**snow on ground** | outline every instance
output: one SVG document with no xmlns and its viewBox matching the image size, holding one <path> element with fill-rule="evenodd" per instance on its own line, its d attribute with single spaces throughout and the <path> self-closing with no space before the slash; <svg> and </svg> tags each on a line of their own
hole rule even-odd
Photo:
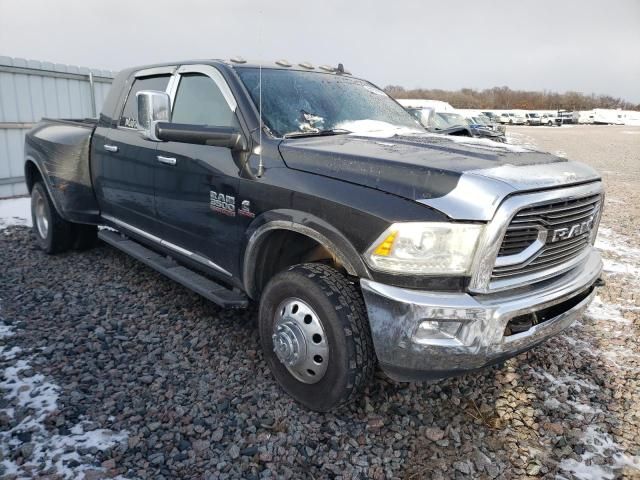
<svg viewBox="0 0 640 480">
<path fill-rule="evenodd" d="M 30 197 L 19 197 L 21 198 L 0 199 L 0 230 L 12 225 L 22 225 L 31 226 Z"/>
<path fill-rule="evenodd" d="M 522 133 L 513 131 L 512 129 L 508 129 L 506 133 L 507 143 L 516 146 L 520 146 L 530 150 L 537 150 L 538 148 L 533 138 L 529 136 Z"/>
<path fill-rule="evenodd" d="M 597 336 L 593 334 L 594 330 L 601 332 L 607 331 L 610 338 L 623 339 L 636 334 L 629 328 L 630 320 L 624 318 L 624 311 L 637 310 L 638 306 L 631 304 L 608 303 L 597 295 L 585 313 L 586 322 L 562 337 L 576 349 L 605 360 L 607 364 L 620 371 L 634 369 L 633 363 L 625 360 L 638 357 L 638 353 L 627 348 L 611 343 L 598 342 Z M 581 480 L 604 479 L 614 479 L 621 468 L 628 467 L 640 470 L 640 457 L 627 454 L 624 450 L 610 435 L 597 425 L 590 425 L 583 435 L 582 442 L 589 447 L 578 460 L 571 458 L 563 459 L 559 465 L 560 471 Z M 633 281 L 640 271 L 640 249 L 633 246 L 633 240 L 617 233 L 609 228 L 600 228 L 596 244 L 603 254 L 605 272 L 610 275 L 624 275 Z M 585 398 L 585 403 L 573 400 L 566 402 L 577 412 L 585 414 L 597 413 Z M 575 380 L 565 378 L 559 379 L 547 378 L 553 386 L 568 383 L 576 384 Z M 611 465 L 600 465 L 593 461 L 595 457 L 612 459 Z M 625 258 L 623 263 L 612 258 Z M 564 479 L 564 475 L 558 475 L 559 479 Z M 595 344 L 590 343 L 595 340 Z"/>
<path fill-rule="evenodd" d="M 45 420 L 58 409 L 60 388 L 42 375 L 35 372 L 29 361 L 34 357 L 16 345 L 10 345 L 15 328 L 0 321 L 0 390 L 2 397 L 0 416 L 3 420 L 3 428 L 0 432 L 0 478 L 14 475 L 18 478 L 31 478 L 36 474 L 52 475 L 68 479 L 82 478 L 88 470 L 99 471 L 104 469 L 93 464 L 95 456 L 89 453 L 89 449 L 106 450 L 127 439 L 127 433 L 94 428 L 87 419 L 77 424 L 65 435 L 46 429 Z M 0 199 L 0 230 L 13 226 L 31 226 L 30 197 Z"/>
<path fill-rule="evenodd" d="M 600 228 L 598 234 L 596 243 L 596 247 L 604 253 L 613 258 L 604 258 L 604 271 L 610 274 L 625 274 L 636 277 L 640 277 L 640 248 L 634 246 L 630 240 L 622 236 L 617 234 L 612 230 L 608 228 Z"/>
<path fill-rule="evenodd" d="M 565 459 L 560 462 L 559 467 L 562 471 L 572 473 L 575 478 L 582 480 L 613 479 L 615 475 L 607 465 L 599 465 L 591 461 L 597 456 L 604 458 L 611 458 L 616 469 L 628 466 L 635 468 L 640 468 L 640 461 L 634 460 L 626 455 L 620 453 L 620 447 L 608 434 L 601 432 L 597 426 L 592 425 L 587 428 L 582 438 L 584 444 L 592 447 L 581 455 L 580 461 L 572 459 Z"/>
<path fill-rule="evenodd" d="M 24 352 L 17 346 L 10 347 L 5 344 L 14 334 L 14 328 L 0 321 L 0 361 L 2 372 L 0 383 L 3 399 L 0 415 L 5 425 L 0 433 L 0 477 L 15 475 L 18 478 L 31 478 L 36 474 L 59 476 L 66 479 L 83 478 L 87 470 L 102 471 L 101 467 L 93 464 L 94 458 L 89 449 L 105 450 L 127 440 L 127 433 L 93 428 L 89 421 L 83 421 L 75 425 L 68 434 L 59 434 L 46 428 L 45 423 L 46 418 L 57 410 L 60 388 L 40 374 L 35 373 L 30 363 L 32 355 L 19 355 Z"/>
</svg>

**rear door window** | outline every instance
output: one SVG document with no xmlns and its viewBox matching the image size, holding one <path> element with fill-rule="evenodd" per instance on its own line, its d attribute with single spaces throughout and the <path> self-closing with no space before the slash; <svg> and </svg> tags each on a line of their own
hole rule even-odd
<svg viewBox="0 0 640 480">
<path fill-rule="evenodd" d="M 166 91 L 166 90 L 170 77 L 169 73 L 165 75 L 161 75 L 139 78 L 135 79 L 124 106 L 119 122 L 119 126 L 130 128 L 137 128 L 137 104 L 136 93 L 145 90 Z"/>
</svg>

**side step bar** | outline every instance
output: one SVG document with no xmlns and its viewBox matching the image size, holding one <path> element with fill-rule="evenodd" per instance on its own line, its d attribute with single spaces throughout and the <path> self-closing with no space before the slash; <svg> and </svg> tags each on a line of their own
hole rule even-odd
<svg viewBox="0 0 640 480">
<path fill-rule="evenodd" d="M 98 237 L 105 242 L 142 262 L 148 266 L 215 303 L 226 308 L 247 308 L 249 299 L 242 293 L 231 290 L 192 270 L 178 264 L 173 260 L 155 252 L 134 241 L 115 232 L 106 229 L 98 231 Z"/>
</svg>

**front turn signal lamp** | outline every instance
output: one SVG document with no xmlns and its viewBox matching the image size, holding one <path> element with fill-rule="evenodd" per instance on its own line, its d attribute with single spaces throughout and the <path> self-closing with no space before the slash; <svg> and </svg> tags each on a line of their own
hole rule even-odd
<svg viewBox="0 0 640 480">
<path fill-rule="evenodd" d="M 411 222 L 393 224 L 379 236 L 366 252 L 367 263 L 375 270 L 398 274 L 438 275 L 452 276 L 468 274 L 475 253 L 479 238 L 485 226 L 477 224 L 448 223 L 442 222 Z"/>
</svg>

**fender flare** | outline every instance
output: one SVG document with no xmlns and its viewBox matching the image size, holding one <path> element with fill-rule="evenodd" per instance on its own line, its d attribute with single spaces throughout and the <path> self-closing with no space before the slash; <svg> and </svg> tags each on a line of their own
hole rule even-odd
<svg viewBox="0 0 640 480">
<path fill-rule="evenodd" d="M 349 275 L 365 278 L 370 278 L 369 272 L 361 256 L 347 238 L 334 227 L 323 220 L 307 213 L 291 210 L 276 210 L 266 212 L 255 219 L 246 232 L 247 239 L 242 270 L 245 290 L 251 297 L 255 297 L 255 266 L 258 253 L 271 232 L 279 230 L 286 230 L 302 234 L 318 242 L 340 261 Z"/>
<path fill-rule="evenodd" d="M 53 205 L 57 212 L 64 220 L 69 221 L 61 208 L 56 197 L 53 193 L 48 177 L 43 171 L 43 169 L 40 164 L 35 157 L 31 156 L 27 156 L 25 159 L 24 166 L 25 182 L 27 186 L 29 193 L 31 193 L 32 187 L 34 185 L 29 186 L 29 177 L 27 171 L 29 164 L 33 164 L 40 176 L 49 196 Z"/>
</svg>

